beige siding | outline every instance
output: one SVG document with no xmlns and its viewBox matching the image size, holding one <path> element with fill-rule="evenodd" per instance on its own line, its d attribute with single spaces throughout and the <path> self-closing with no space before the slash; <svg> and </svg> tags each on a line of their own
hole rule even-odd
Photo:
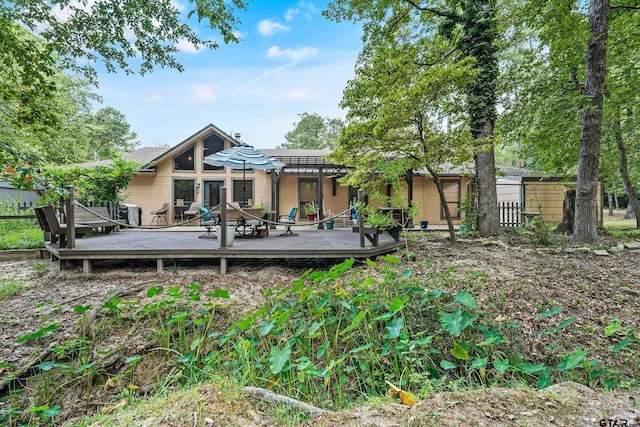
<svg viewBox="0 0 640 427">
<path fill-rule="evenodd" d="M 554 181 L 538 181 L 536 182 L 524 182 L 524 189 L 525 200 L 524 207 L 524 211 L 529 212 L 540 212 L 544 222 L 559 222 L 562 218 L 563 203 L 566 183 Z M 598 218 L 601 219 L 602 206 L 601 187 L 599 182 L 598 187 L 597 207 L 598 205 Z"/>
</svg>

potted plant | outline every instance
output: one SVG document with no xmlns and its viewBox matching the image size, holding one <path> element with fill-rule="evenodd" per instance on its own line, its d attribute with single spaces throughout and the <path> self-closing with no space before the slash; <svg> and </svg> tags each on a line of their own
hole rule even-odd
<svg viewBox="0 0 640 427">
<path fill-rule="evenodd" d="M 325 219 L 324 223 L 326 227 L 326 229 L 331 230 L 334 228 L 334 220 L 331 218 L 334 216 L 333 211 L 329 210 L 324 213 L 323 219 Z"/>
<path fill-rule="evenodd" d="M 318 211 L 318 207 L 316 206 L 315 202 L 307 202 L 305 205 L 305 212 L 309 221 L 314 221 Z"/>
</svg>

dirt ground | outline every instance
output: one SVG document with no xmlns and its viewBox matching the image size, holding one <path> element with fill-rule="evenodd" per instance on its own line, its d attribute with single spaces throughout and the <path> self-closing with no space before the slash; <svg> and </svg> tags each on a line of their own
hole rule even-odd
<svg viewBox="0 0 640 427">
<path fill-rule="evenodd" d="M 577 318 L 576 325 L 596 324 L 604 326 L 614 317 L 638 330 L 640 325 L 640 250 L 630 250 L 607 238 L 604 247 L 613 248 L 611 256 L 595 256 L 592 252 L 576 250 L 568 244 L 550 247 L 539 247 L 518 235 L 510 234 L 491 240 L 464 240 L 453 247 L 438 234 L 430 234 L 410 248 L 417 254 L 417 265 L 437 271 L 444 271 L 455 265 L 459 270 L 479 272 L 474 288 L 483 295 L 501 295 L 505 309 L 514 320 L 522 322 L 524 331 L 539 328 L 544 320 L 533 315 L 552 301 L 567 308 L 567 313 Z M 267 260 L 259 265 L 232 264 L 228 275 L 220 276 L 217 266 L 182 264 L 169 267 L 161 274 L 155 273 L 154 264 L 105 264 L 90 274 L 83 274 L 80 268 L 58 272 L 53 264 L 42 260 L 0 261 L 0 285 L 17 284 L 16 293 L 0 299 L 0 362 L 14 363 L 18 369 L 29 364 L 43 352 L 42 341 L 15 342 L 16 338 L 54 322 L 64 326 L 55 333 L 59 341 L 78 335 L 78 315 L 72 310 L 75 305 L 100 306 L 115 290 L 126 291 L 128 299 L 144 298 L 149 287 L 199 283 L 205 291 L 221 288 L 229 290 L 234 311 L 238 314 L 261 305 L 264 290 L 277 285 L 287 284 L 311 266 Z M 617 420 L 617 426 L 640 424 L 640 395 L 631 390 L 603 394 L 568 382 L 539 392 L 529 390 L 496 388 L 465 392 L 436 394 L 409 409 L 398 404 L 388 403 L 324 415 L 305 424 L 317 426 L 452 425 L 507 426 L 532 425 L 584 426 L 611 425 L 607 419 Z M 145 420 L 145 404 L 135 409 L 135 417 L 125 411 L 98 425 L 273 425 L 278 422 L 268 418 L 260 405 L 247 398 L 232 404 L 218 396 L 214 385 L 208 385 L 162 403 L 166 417 L 163 421 L 153 419 L 151 407 Z M 138 341 L 135 335 L 124 337 L 111 337 L 129 348 Z M 612 343 L 602 340 L 583 344 L 596 352 Z M 529 343 L 532 355 L 541 344 L 533 337 Z M 6 376 L 0 367 L 0 380 L 6 380 Z M 581 340 L 580 332 L 575 332 L 575 340 Z"/>
</svg>

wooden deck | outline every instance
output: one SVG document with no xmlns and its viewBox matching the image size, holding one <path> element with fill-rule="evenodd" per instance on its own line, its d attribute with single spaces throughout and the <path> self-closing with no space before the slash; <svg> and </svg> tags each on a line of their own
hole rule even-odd
<svg viewBox="0 0 640 427">
<path fill-rule="evenodd" d="M 60 268 L 64 269 L 71 260 L 82 260 L 83 272 L 92 272 L 92 260 L 156 260 L 158 272 L 164 270 L 164 260 L 190 259 L 219 260 L 222 274 L 226 274 L 229 260 L 238 259 L 339 259 L 353 258 L 364 259 L 391 252 L 405 243 L 401 241 L 396 241 L 386 233 L 379 236 L 378 246 L 374 246 L 367 240 L 364 248 L 360 247 L 359 234 L 352 232 L 350 228 L 329 230 L 305 229 L 294 229 L 298 236 L 279 236 L 284 230 L 270 230 L 270 235 L 264 238 L 248 239 L 236 238 L 232 247 L 221 248 L 218 239 L 198 238 L 204 234 L 204 229 L 194 226 L 192 231 L 124 230 L 106 235 L 87 236 L 76 240 L 76 247 L 72 249 L 59 248 L 57 244 L 46 243 L 46 249 L 50 252 L 52 259 L 59 262 Z"/>
</svg>

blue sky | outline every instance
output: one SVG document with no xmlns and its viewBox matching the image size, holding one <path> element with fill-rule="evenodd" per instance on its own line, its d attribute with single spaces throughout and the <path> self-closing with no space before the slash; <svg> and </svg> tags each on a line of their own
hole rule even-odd
<svg viewBox="0 0 640 427">
<path fill-rule="evenodd" d="M 114 74 L 100 73 L 98 93 L 103 97 L 103 106 L 111 106 L 124 113 L 133 131 L 137 133 L 140 146 L 175 145 L 210 123 L 230 134 L 240 132 L 243 141 L 259 148 L 274 148 L 285 141 L 284 134 L 293 129 L 299 114 L 306 112 L 324 116 L 344 118 L 344 112 L 338 107 L 347 81 L 352 78 L 355 61 L 361 46 L 361 31 L 359 26 L 349 22 L 337 23 L 325 19 L 321 14 L 328 1 L 314 1 L 255 0 L 239 17 L 243 21 L 239 29 L 242 40 L 239 44 L 221 45 L 218 50 L 202 50 L 197 52 L 185 45 L 177 57 L 186 69 L 182 74 L 174 70 L 159 69 L 145 76 L 128 76 L 121 72 Z M 198 28 L 200 37 L 219 39 L 218 35 Z"/>
</svg>

